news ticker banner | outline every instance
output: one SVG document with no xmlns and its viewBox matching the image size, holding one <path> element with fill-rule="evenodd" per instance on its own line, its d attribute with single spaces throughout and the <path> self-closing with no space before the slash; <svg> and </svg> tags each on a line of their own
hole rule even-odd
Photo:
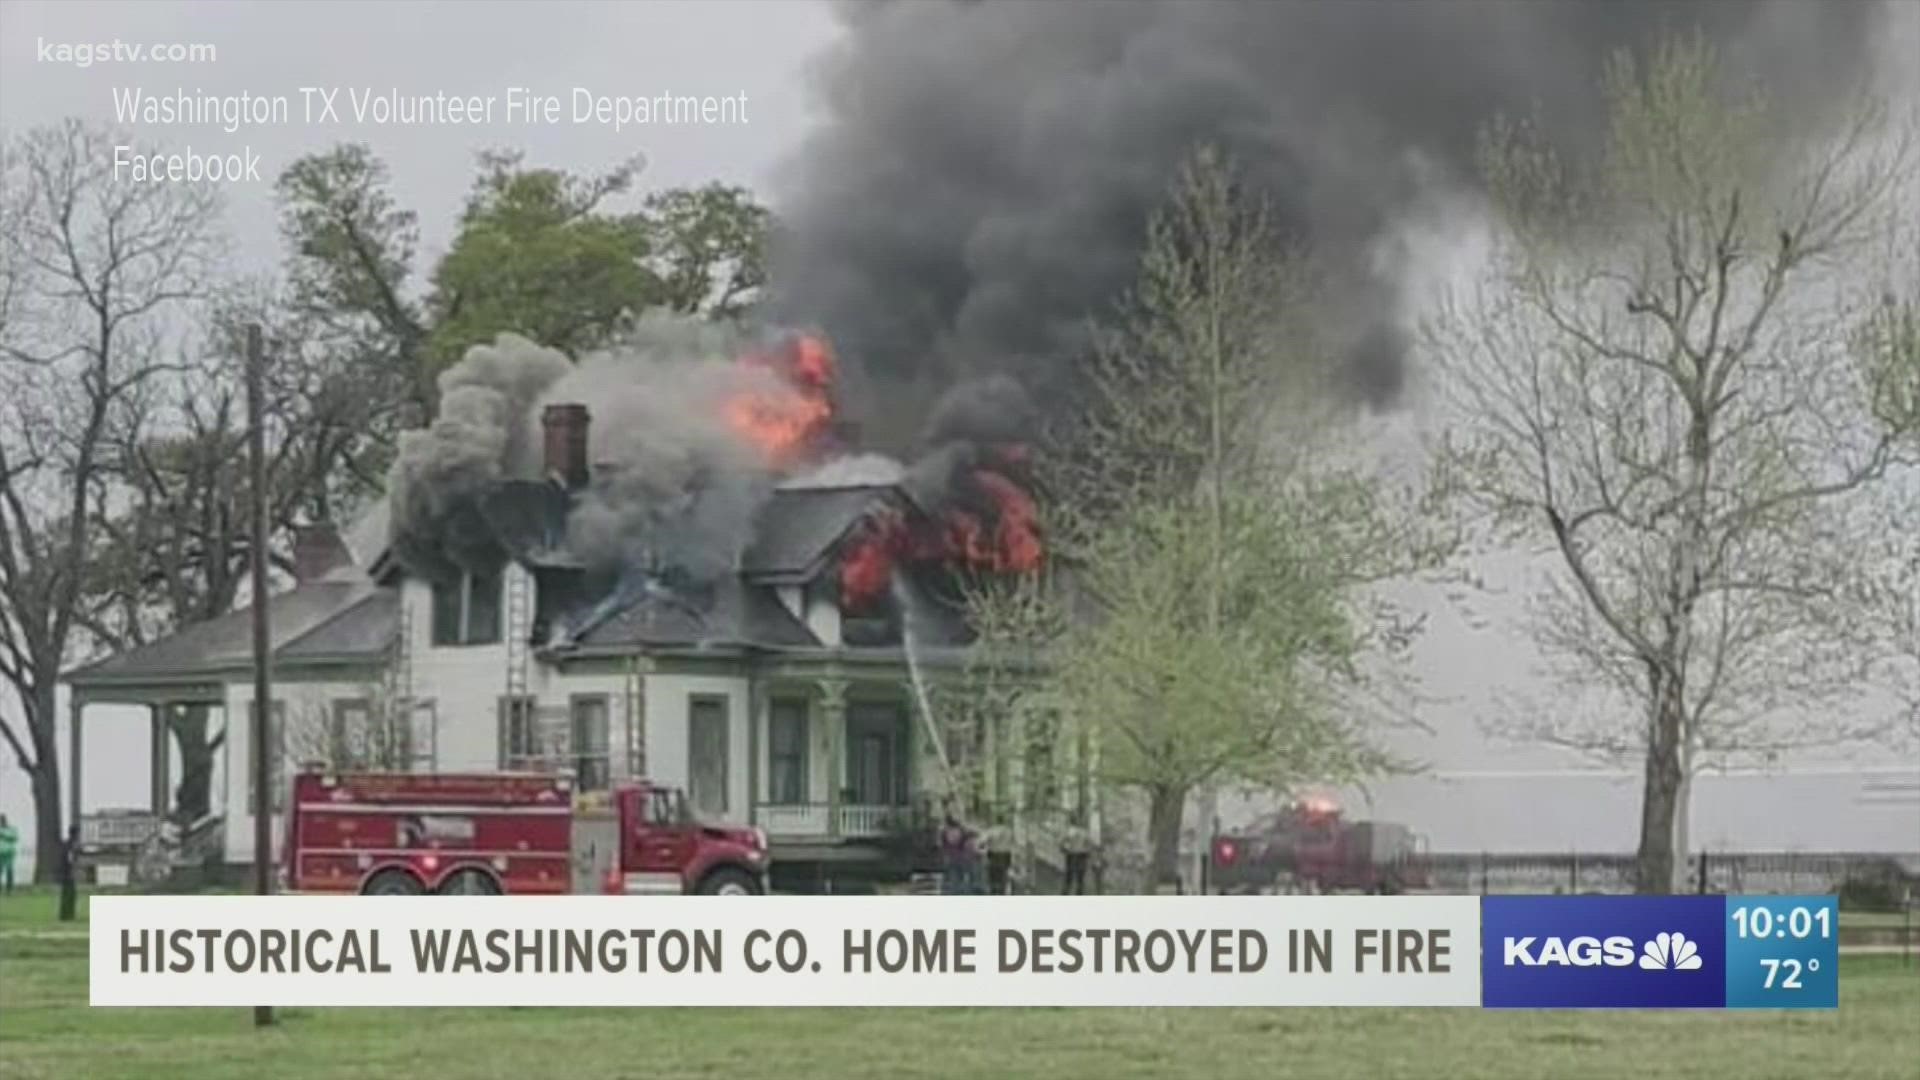
<svg viewBox="0 0 1920 1080">
<path fill-rule="evenodd" d="M 101 1006 L 1123 1006 L 1483 1006 L 1497 1008 L 1836 1008 L 1838 911 L 1832 897 L 762 897 L 99 897 L 91 902 L 90 1004 Z"/>
</svg>

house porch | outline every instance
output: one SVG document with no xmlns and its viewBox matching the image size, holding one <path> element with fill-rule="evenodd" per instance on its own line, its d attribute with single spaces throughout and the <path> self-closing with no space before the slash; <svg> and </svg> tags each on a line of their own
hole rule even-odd
<svg viewBox="0 0 1920 1080">
<path fill-rule="evenodd" d="M 927 726 L 914 707 L 912 690 L 895 671 L 862 676 L 785 674 L 759 679 L 753 716 L 752 820 L 781 846 L 877 841 L 909 835 L 928 820 L 938 785 L 930 782 L 939 765 L 929 745 Z"/>
</svg>

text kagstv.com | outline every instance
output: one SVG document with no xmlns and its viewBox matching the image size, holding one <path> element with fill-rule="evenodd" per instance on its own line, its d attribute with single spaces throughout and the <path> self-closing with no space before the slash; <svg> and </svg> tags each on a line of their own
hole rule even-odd
<svg viewBox="0 0 1920 1080">
<path fill-rule="evenodd" d="M 131 146 L 115 145 L 113 176 L 115 182 L 154 183 L 262 181 L 259 156 L 246 146 L 240 153 L 201 155 L 190 146 L 180 153 L 139 153 Z"/>
</svg>

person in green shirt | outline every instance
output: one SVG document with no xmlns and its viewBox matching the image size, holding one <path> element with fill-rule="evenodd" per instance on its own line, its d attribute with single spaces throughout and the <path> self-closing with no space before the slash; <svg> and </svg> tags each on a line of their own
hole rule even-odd
<svg viewBox="0 0 1920 1080">
<path fill-rule="evenodd" d="M 18 842 L 18 831 L 4 815 L 0 815 L 0 891 L 10 894 L 14 886 L 14 865 Z"/>
</svg>

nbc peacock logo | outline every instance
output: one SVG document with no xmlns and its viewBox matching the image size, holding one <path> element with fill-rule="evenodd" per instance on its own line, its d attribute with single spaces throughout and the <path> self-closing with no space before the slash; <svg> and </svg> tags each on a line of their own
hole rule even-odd
<svg viewBox="0 0 1920 1080">
<path fill-rule="evenodd" d="M 1641 969 L 1652 970 L 1696 970 L 1702 968 L 1702 960 L 1695 942 L 1682 932 L 1661 932 L 1645 943 L 1638 964 Z"/>
</svg>

